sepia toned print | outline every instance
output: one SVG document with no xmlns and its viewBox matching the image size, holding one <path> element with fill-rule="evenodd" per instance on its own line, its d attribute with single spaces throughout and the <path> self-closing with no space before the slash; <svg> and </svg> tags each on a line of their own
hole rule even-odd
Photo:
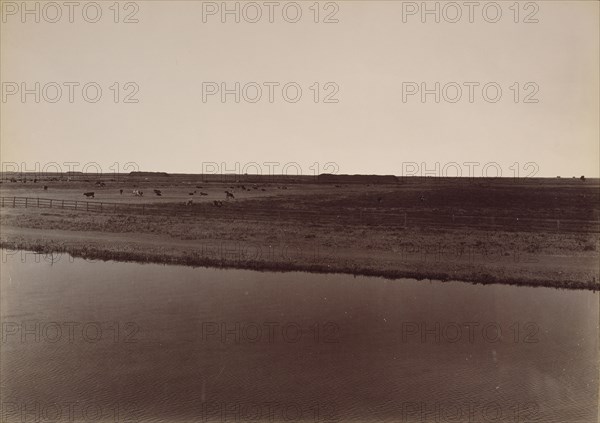
<svg viewBox="0 0 600 423">
<path fill-rule="evenodd" d="M 0 1 L 0 423 L 310 422 L 465 423 L 598 422 L 600 331 L 600 3 L 592 1 L 327 1 L 212 1 L 192 0 Z"/>
</svg>

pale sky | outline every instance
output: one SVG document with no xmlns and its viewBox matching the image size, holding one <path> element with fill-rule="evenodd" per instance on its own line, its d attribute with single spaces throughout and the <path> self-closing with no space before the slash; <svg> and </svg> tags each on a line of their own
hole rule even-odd
<svg viewBox="0 0 600 423">
<path fill-rule="evenodd" d="M 180 1 L 150 1 L 122 2 L 117 24 L 112 1 L 98 1 L 103 13 L 97 23 L 91 23 L 96 13 L 92 5 L 82 15 L 83 1 L 73 12 L 73 23 L 69 23 L 69 8 L 58 2 L 62 15 L 54 24 L 57 8 L 40 6 L 40 23 L 34 13 L 22 16 L 22 2 L 2 1 L 1 56 L 1 162 L 24 163 L 32 171 L 36 163 L 97 162 L 106 173 L 113 163 L 135 162 L 138 169 L 199 174 L 207 163 L 225 163 L 225 172 L 255 161 L 266 172 L 265 162 L 298 163 L 306 175 L 332 161 L 338 173 L 404 174 L 407 162 L 424 163 L 431 170 L 456 161 L 466 173 L 465 162 L 479 162 L 475 177 L 485 163 L 498 162 L 503 176 L 514 176 L 515 161 L 522 177 L 535 168 L 525 163 L 535 163 L 538 176 L 599 176 L 599 1 L 551 1 L 521 2 L 517 18 L 512 1 L 498 1 L 503 14 L 495 24 L 493 2 L 478 1 L 470 23 L 468 8 L 458 1 L 463 16 L 452 24 L 457 9 L 439 1 L 440 23 L 431 14 L 421 23 L 421 2 L 367 1 L 319 2 L 319 23 L 315 23 L 314 1 L 274 2 L 273 23 L 269 22 L 269 8 L 262 0 L 244 8 L 245 2 L 226 2 L 232 10 L 239 3 L 240 23 L 231 14 L 221 23 L 222 2 Z M 89 82 L 100 85 L 103 94 L 97 103 L 86 102 L 80 88 Z M 295 103 L 285 100 L 281 88 L 289 82 L 301 87 L 303 96 Z M 423 102 L 419 93 L 402 98 L 408 89 L 434 88 L 440 82 L 440 103 L 430 93 Z M 222 103 L 220 93 L 209 95 L 207 88 L 233 88 L 240 82 L 240 103 L 230 93 Z M 485 100 L 481 88 L 488 83 L 489 100 L 499 85 L 503 96 L 495 103 Z M 40 103 L 36 103 L 34 93 L 21 98 L 21 88 L 34 90 L 39 81 Z M 124 97 L 138 86 L 137 103 L 123 103 Z M 323 103 L 324 97 L 336 91 L 337 103 Z M 286 22 L 295 18 L 296 3 L 303 12 L 297 23 Z M 262 89 L 262 99 L 252 104 L 257 85 Z M 263 15 L 257 23 L 251 23 L 256 11 L 257 4 Z M 73 103 L 69 102 L 69 82 L 75 83 Z M 120 102 L 114 103 L 115 83 L 119 82 Z M 274 101 L 269 103 L 269 82 L 273 82 Z M 453 103 L 457 85 L 462 91 L 461 99 Z M 130 12 L 137 23 L 122 22 Z M 53 104 L 57 85 L 63 96 Z M 474 83 L 472 104 L 467 83 Z M 337 23 L 322 22 L 330 13 Z M 287 90 L 289 100 L 296 94 L 293 86 Z M 313 100 L 318 82 L 319 102 Z M 96 95 L 93 87 L 88 90 L 89 99 Z M 36 1 L 26 2 L 34 10 Z M 433 10 L 437 2 L 426 3 Z"/>
</svg>

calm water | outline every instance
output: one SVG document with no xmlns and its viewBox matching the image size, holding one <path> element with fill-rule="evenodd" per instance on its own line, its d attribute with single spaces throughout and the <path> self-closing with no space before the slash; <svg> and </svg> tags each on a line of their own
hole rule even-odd
<svg viewBox="0 0 600 423">
<path fill-rule="evenodd" d="M 501 422 L 597 422 L 598 414 L 599 293 L 504 286 L 480 286 L 457 282 L 446 283 L 298 273 L 268 273 L 109 262 L 90 262 L 63 256 L 54 264 L 33 255 L 3 251 L 1 275 L 1 397 L 3 422 L 87 421 L 127 422 L 278 421 Z"/>
</svg>

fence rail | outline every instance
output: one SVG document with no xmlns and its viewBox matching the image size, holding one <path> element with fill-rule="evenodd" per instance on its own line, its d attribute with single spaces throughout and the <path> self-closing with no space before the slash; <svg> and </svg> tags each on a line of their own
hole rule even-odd
<svg viewBox="0 0 600 423">
<path fill-rule="evenodd" d="M 252 221 L 271 221 L 275 219 L 282 221 L 301 221 L 313 224 L 331 223 L 360 224 L 372 226 L 383 225 L 387 227 L 436 227 L 451 228 L 464 227 L 480 229 L 504 229 L 529 231 L 534 230 L 543 230 L 559 232 L 577 232 L 600 233 L 600 221 L 559 218 L 540 218 L 505 216 L 450 214 L 404 210 L 382 211 L 363 209 L 352 209 L 319 211 L 278 208 L 255 208 L 245 209 L 243 205 L 232 203 L 217 208 L 210 203 L 199 203 L 189 206 L 182 203 L 144 203 L 138 204 L 23 197 L 0 197 L 1 207 L 24 208 L 41 208 L 69 210 L 93 213 L 114 213 L 140 215 L 166 215 L 187 217 L 200 216 L 204 218 L 213 218 Z"/>
</svg>

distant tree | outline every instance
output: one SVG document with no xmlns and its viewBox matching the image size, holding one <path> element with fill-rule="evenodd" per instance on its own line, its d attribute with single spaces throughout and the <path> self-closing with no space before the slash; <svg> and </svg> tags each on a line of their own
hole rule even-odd
<svg viewBox="0 0 600 423">
<path fill-rule="evenodd" d="M 585 177 L 583 174 L 580 178 L 580 180 L 585 181 Z"/>
</svg>

